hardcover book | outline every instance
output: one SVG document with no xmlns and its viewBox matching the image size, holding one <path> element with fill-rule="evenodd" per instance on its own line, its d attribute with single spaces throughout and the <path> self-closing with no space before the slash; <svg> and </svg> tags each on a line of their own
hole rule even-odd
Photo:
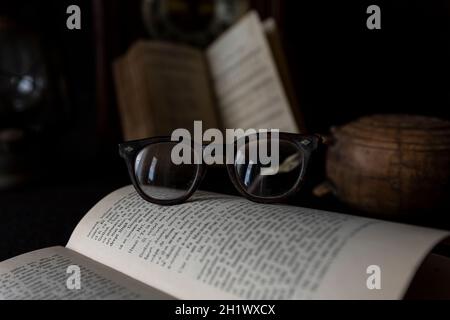
<svg viewBox="0 0 450 320">
<path fill-rule="evenodd" d="M 114 71 L 123 131 L 126 141 L 160 135 L 168 135 L 177 128 L 192 129 L 192 125 L 195 120 L 202 120 L 205 128 L 277 129 L 281 131 L 294 132 L 304 131 L 303 122 L 294 92 L 275 23 L 272 19 L 262 23 L 256 12 L 250 12 L 235 25 L 212 43 L 205 51 L 184 45 L 156 41 L 142 40 L 133 44 L 126 54 L 115 62 Z"/>
<path fill-rule="evenodd" d="M 114 192 L 102 200 L 89 211 L 75 229 L 66 247 L 53 247 L 25 254 L 0 263 L 0 299 L 401 299 L 406 295 L 418 297 L 423 293 L 430 297 L 449 297 L 448 287 L 450 265 L 448 257 L 430 252 L 448 236 L 448 232 L 323 211 L 284 205 L 267 205 L 254 203 L 239 197 L 199 192 L 189 202 L 175 206 L 160 206 L 144 201 L 132 188 L 128 186 Z M 67 284 L 71 277 L 70 270 L 73 265 L 80 268 L 79 288 L 72 288 Z M 379 280 L 373 278 L 373 270 L 378 272 Z M 427 291 L 420 290 L 425 282 Z M 430 292 L 435 287 L 441 292 Z"/>
</svg>

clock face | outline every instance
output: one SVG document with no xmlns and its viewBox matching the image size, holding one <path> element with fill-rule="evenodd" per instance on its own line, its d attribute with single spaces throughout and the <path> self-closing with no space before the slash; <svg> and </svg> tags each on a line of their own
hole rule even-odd
<svg viewBox="0 0 450 320">
<path fill-rule="evenodd" d="M 221 32 L 234 22 L 247 10 L 248 6 L 247 1 L 239 0 L 144 0 L 142 9 L 145 24 L 150 35 L 156 38 L 162 39 L 182 41 L 196 45 L 205 45 Z"/>
</svg>

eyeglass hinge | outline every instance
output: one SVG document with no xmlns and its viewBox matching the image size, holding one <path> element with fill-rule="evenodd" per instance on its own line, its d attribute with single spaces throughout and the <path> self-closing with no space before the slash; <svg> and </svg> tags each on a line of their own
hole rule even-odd
<svg viewBox="0 0 450 320">
<path fill-rule="evenodd" d="M 307 146 L 311 144 L 311 141 L 307 139 L 305 139 L 301 141 L 301 144 L 305 146 Z"/>
</svg>

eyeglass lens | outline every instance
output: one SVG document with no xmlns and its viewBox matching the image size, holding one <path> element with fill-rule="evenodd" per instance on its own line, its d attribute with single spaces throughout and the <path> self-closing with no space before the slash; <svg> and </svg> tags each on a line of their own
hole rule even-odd
<svg viewBox="0 0 450 320">
<path fill-rule="evenodd" d="M 176 165 L 171 160 L 171 154 L 172 150 L 176 144 L 175 142 L 160 143 L 152 144 L 142 149 L 138 154 L 135 160 L 134 169 L 136 179 L 141 190 L 148 196 L 154 199 L 161 200 L 173 200 L 181 198 L 187 195 L 195 182 L 198 171 L 198 165 L 192 164 L 184 164 Z"/>
<path fill-rule="evenodd" d="M 279 152 L 278 165 L 274 162 L 263 164 L 259 156 L 257 161 L 253 161 L 251 154 L 251 148 L 256 151 L 255 144 L 259 145 L 264 144 L 268 146 L 267 150 L 270 150 L 271 141 L 249 141 L 237 150 L 235 165 L 236 174 L 241 186 L 248 194 L 258 197 L 279 197 L 284 195 L 295 187 L 302 173 L 304 160 L 303 151 L 296 145 L 290 141 L 280 140 L 279 145 Z"/>
</svg>

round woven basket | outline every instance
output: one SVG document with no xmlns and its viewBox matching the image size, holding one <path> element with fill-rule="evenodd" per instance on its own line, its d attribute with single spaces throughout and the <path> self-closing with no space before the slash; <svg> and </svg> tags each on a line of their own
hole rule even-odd
<svg viewBox="0 0 450 320">
<path fill-rule="evenodd" d="M 349 124 L 333 130 L 333 139 L 334 143 L 330 148 L 327 155 L 327 174 L 329 179 L 334 185 L 337 197 L 344 202 L 360 210 L 372 213 L 389 214 L 403 214 L 425 212 L 435 208 L 448 207 L 450 192 L 450 122 L 439 119 L 420 116 L 400 115 L 376 115 L 362 118 Z"/>
</svg>

